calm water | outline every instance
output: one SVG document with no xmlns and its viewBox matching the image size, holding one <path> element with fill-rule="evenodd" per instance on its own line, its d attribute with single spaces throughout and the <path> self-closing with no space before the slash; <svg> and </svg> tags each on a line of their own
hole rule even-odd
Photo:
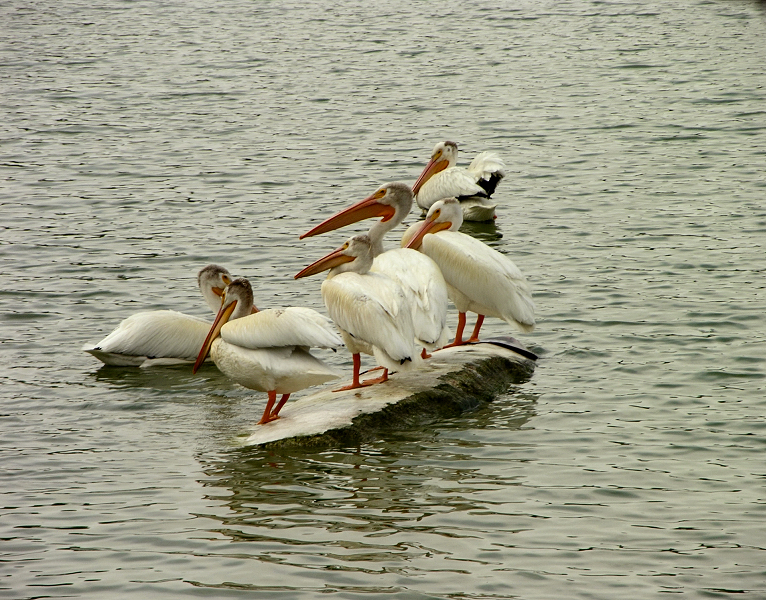
<svg viewBox="0 0 766 600">
<path fill-rule="evenodd" d="M 11 2 L 0 5 L 1 30 L 0 354 L 0 598 L 242 598 L 561 599 L 766 597 L 765 255 L 766 227 L 766 6 L 753 1 L 523 1 L 500 3 L 203 1 L 151 2 Z M 344 239 L 346 231 L 298 242 L 310 225 L 389 180 L 414 181 L 437 140 L 458 140 L 464 165 L 480 150 L 498 150 L 509 164 L 496 226 L 476 226 L 470 232 L 513 257 L 535 287 L 539 329 L 522 339 L 543 356 L 532 379 L 482 410 L 358 447 L 281 454 L 236 446 L 262 410 L 263 398 L 229 382 L 212 367 L 193 377 L 188 369 L 107 369 L 78 349 L 139 309 L 170 308 L 204 316 L 193 278 L 200 266 L 217 261 L 256 283 L 258 306 L 320 305 L 319 278 L 295 282 L 291 275 Z M 486 334 L 509 332 L 505 324 L 488 319 Z M 329 359 L 348 369 L 348 356 Z"/>
</svg>

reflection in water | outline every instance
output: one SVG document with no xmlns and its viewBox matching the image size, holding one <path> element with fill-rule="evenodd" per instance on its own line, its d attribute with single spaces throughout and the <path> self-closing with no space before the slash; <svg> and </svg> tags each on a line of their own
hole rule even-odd
<svg viewBox="0 0 766 600">
<path fill-rule="evenodd" d="M 191 371 L 191 365 L 180 365 L 145 368 L 109 366 L 104 365 L 90 375 L 97 382 L 110 384 L 116 388 L 145 388 L 159 390 L 174 390 L 190 386 L 198 388 L 225 389 L 237 386 L 213 365 L 206 365 L 194 376 Z"/>
<path fill-rule="evenodd" d="M 371 573 L 416 571 L 445 568 L 431 564 L 434 555 L 455 560 L 471 559 L 449 540 L 474 536 L 474 529 L 493 530 L 495 506 L 474 494 L 492 489 L 507 490 L 518 484 L 517 466 L 527 459 L 525 446 L 514 446 L 512 434 L 526 424 L 533 415 L 537 397 L 516 391 L 479 411 L 437 427 L 387 435 L 386 439 L 354 449 L 335 449 L 324 452 L 272 451 L 250 448 L 230 452 L 211 462 L 209 456 L 202 459 L 209 499 L 225 504 L 232 511 L 222 516 L 206 515 L 222 522 L 216 532 L 236 542 L 258 542 L 252 552 L 269 552 L 261 560 L 285 563 L 302 568 L 334 568 Z M 485 434 L 496 430 L 504 441 L 494 444 L 474 434 L 480 430 Z M 428 566 L 417 562 L 419 558 L 429 559 Z"/>
<path fill-rule="evenodd" d="M 478 222 L 464 221 L 460 229 L 461 232 L 470 235 L 491 246 L 494 246 L 493 242 L 497 242 L 503 237 L 502 233 L 498 230 L 495 219 L 494 221 Z"/>
</svg>

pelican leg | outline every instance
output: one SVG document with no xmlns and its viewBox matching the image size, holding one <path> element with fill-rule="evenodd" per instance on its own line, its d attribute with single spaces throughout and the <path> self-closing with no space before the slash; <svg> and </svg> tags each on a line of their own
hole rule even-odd
<svg viewBox="0 0 766 600">
<path fill-rule="evenodd" d="M 362 385 L 359 378 L 361 366 L 361 359 L 360 354 L 357 353 L 352 355 L 353 363 L 353 373 L 352 382 L 350 385 L 342 387 L 332 391 L 336 392 L 343 391 L 360 388 Z"/>
<path fill-rule="evenodd" d="M 268 391 L 268 399 L 267 404 L 262 417 L 258 424 L 264 424 L 272 421 L 271 414 L 272 408 L 276 399 L 276 390 Z"/>
<path fill-rule="evenodd" d="M 274 420 L 279 418 L 279 412 L 289 398 L 291 394 L 284 394 L 279 402 L 275 408 L 271 411 L 270 416 L 270 420 Z"/>
<path fill-rule="evenodd" d="M 361 386 L 367 386 L 375 384 L 384 382 L 388 380 L 388 369 L 384 367 L 383 371 L 383 375 L 377 378 L 365 380 L 365 381 L 361 383 Z"/>
<path fill-rule="evenodd" d="M 479 342 L 479 332 L 483 323 L 485 316 L 480 314 L 479 314 L 472 334 L 470 338 L 468 339 L 466 343 Z"/>
<path fill-rule="evenodd" d="M 430 358 L 432 355 L 427 352 L 425 347 L 424 349 L 423 347 L 421 354 L 422 359 L 425 359 L 423 360 Z"/>
<path fill-rule="evenodd" d="M 459 317 L 458 324 L 454 341 L 443 348 L 447 348 L 455 346 L 459 346 L 465 344 L 462 338 L 464 329 L 466 324 L 466 313 L 462 312 L 459 312 Z"/>
</svg>

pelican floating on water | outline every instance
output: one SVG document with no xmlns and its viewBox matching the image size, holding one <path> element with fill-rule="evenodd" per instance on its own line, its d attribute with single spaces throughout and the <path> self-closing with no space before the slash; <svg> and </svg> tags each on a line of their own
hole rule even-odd
<svg viewBox="0 0 766 600">
<path fill-rule="evenodd" d="M 330 269 L 329 273 L 321 288 L 322 297 L 332 319 L 340 329 L 344 341 L 353 358 L 353 383 L 336 391 L 357 388 L 388 380 L 389 370 L 405 370 L 420 362 L 420 356 L 415 345 L 411 311 L 401 287 L 384 274 L 369 271 L 372 264 L 372 242 L 368 235 L 358 235 L 351 238 L 338 249 L 313 263 L 294 276 L 298 279 Z M 361 352 L 373 355 L 384 370 L 382 377 L 360 382 Z"/>
<path fill-rule="evenodd" d="M 384 251 L 383 240 L 384 235 L 402 223 L 411 210 L 413 199 L 412 189 L 404 183 L 392 182 L 382 186 L 375 193 L 332 216 L 302 235 L 301 239 L 331 231 L 367 218 L 384 217 L 372 225 L 367 234 L 371 241 L 374 260 L 370 271 L 384 274 L 396 282 L 402 289 L 412 310 L 412 319 L 417 344 L 423 347 L 423 358 L 427 358 L 426 350 L 432 351 L 442 347 L 449 341 L 450 333 L 447 324 L 448 295 L 445 281 L 437 265 L 427 256 L 412 249 L 400 248 Z"/>
<path fill-rule="evenodd" d="M 402 244 L 410 248 L 418 248 L 433 259 L 440 268 L 447 283 L 449 295 L 459 312 L 459 320 L 455 339 L 451 346 L 464 344 L 462 337 L 468 311 L 477 313 L 478 317 L 473 333 L 467 342 L 478 341 L 479 332 L 485 316 L 497 317 L 525 332 L 531 332 L 534 327 L 534 306 L 529 285 L 521 271 L 509 258 L 478 240 L 457 230 L 462 223 L 462 211 L 456 197 L 436 201 L 429 210 L 425 220 L 410 227 L 404 235 Z"/>
<path fill-rule="evenodd" d="M 297 307 L 262 310 L 252 315 L 253 297 L 252 287 L 245 278 L 233 280 L 224 290 L 220 308 L 213 324 L 200 348 L 193 370 L 195 374 L 209 353 L 220 371 L 245 387 L 268 393 L 268 401 L 259 424 L 264 424 L 279 418 L 279 412 L 292 393 L 340 377 L 339 373 L 309 352 L 310 347 L 333 348 L 342 346 L 343 341 L 333 329 L 330 320 L 312 309 Z M 274 407 L 278 393 L 283 396 Z"/>
<path fill-rule="evenodd" d="M 489 200 L 499 182 L 505 175 L 505 164 L 498 154 L 490 152 L 483 152 L 476 156 L 467 169 L 456 166 L 458 147 L 455 142 L 445 141 L 436 144 L 428 163 L 412 188 L 418 205 L 424 212 L 429 210 L 433 203 L 446 197 L 456 197 L 460 201 L 465 221 L 487 221 L 495 218 L 495 209 L 497 205 Z"/>
<path fill-rule="evenodd" d="M 108 335 L 95 345 L 86 344 L 82 349 L 96 357 L 107 365 L 118 366 L 138 366 L 142 367 L 191 363 L 193 362 L 210 327 L 209 321 L 172 310 L 141 311 L 125 319 Z M 219 310 L 221 294 L 232 278 L 228 270 L 217 265 L 208 265 L 199 271 L 197 279 L 199 288 L 206 302 L 214 313 Z"/>
</svg>

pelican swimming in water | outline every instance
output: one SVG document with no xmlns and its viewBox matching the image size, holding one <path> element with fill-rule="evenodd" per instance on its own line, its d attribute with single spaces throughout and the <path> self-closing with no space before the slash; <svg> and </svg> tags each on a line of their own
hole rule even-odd
<svg viewBox="0 0 766 600">
<path fill-rule="evenodd" d="M 497 205 L 489 200 L 499 182 L 505 175 L 505 164 L 498 154 L 490 152 L 483 152 L 476 156 L 467 168 L 456 167 L 458 147 L 455 142 L 445 141 L 436 144 L 428 163 L 412 188 L 418 205 L 424 212 L 429 210 L 433 203 L 445 197 L 457 197 L 461 204 L 464 221 L 488 221 L 496 218 L 495 209 Z"/>
<path fill-rule="evenodd" d="M 309 347 L 332 348 L 340 347 L 343 342 L 328 319 L 312 309 L 297 307 L 262 310 L 252 315 L 253 297 L 252 287 L 246 279 L 240 278 L 231 282 L 223 292 L 220 309 L 201 346 L 193 370 L 195 374 L 209 353 L 220 371 L 244 387 L 268 393 L 268 400 L 259 425 L 278 419 L 280 410 L 294 392 L 338 378 L 341 374 L 310 353 Z M 275 407 L 277 395 L 282 396 Z"/>
<path fill-rule="evenodd" d="M 497 317 L 525 332 L 531 332 L 535 326 L 534 307 L 530 287 L 521 271 L 508 257 L 470 236 L 457 231 L 462 223 L 462 212 L 459 202 L 455 197 L 436 201 L 429 210 L 425 221 L 413 225 L 405 232 L 402 242 L 406 247 L 418 249 L 433 259 L 440 268 L 447 283 L 449 295 L 459 312 L 459 321 L 454 342 L 450 346 L 478 341 L 479 331 L 486 316 Z M 468 311 L 477 313 L 478 317 L 472 336 L 465 343 L 462 338 Z"/>
<path fill-rule="evenodd" d="M 118 366 L 138 366 L 142 367 L 191 363 L 193 362 L 210 327 L 210 321 L 171 310 L 156 310 L 139 312 L 125 319 L 108 335 L 95 345 L 86 344 L 82 349 L 96 357 L 107 365 Z M 222 267 L 211 264 L 200 270 L 197 277 L 199 288 L 206 302 L 214 313 L 219 310 L 222 291 L 232 280 L 229 271 Z"/>
<path fill-rule="evenodd" d="M 415 345 L 411 311 L 401 287 L 384 274 L 370 271 L 373 262 L 372 243 L 368 235 L 358 235 L 351 238 L 338 249 L 313 263 L 295 275 L 296 279 L 318 273 L 329 269 L 329 273 L 321 288 L 321 294 L 330 316 L 339 328 L 344 341 L 353 358 L 353 374 L 352 383 L 335 391 L 357 388 L 388 380 L 389 370 L 406 370 L 420 362 L 420 355 Z M 361 357 L 359 353 L 372 354 L 385 371 L 381 377 L 360 382 Z"/>
<path fill-rule="evenodd" d="M 439 268 L 429 257 L 413 249 L 399 248 L 383 251 L 383 236 L 402 223 L 411 210 L 413 199 L 412 189 L 404 183 L 392 182 L 381 186 L 375 193 L 332 216 L 302 235 L 301 239 L 331 231 L 367 218 L 383 217 L 371 226 L 367 234 L 371 241 L 374 260 L 370 271 L 384 274 L 400 285 L 410 305 L 417 344 L 423 347 L 422 358 L 428 358 L 427 350 L 432 351 L 442 347 L 449 341 L 450 333 L 447 322 L 448 297 L 446 284 Z"/>
</svg>

